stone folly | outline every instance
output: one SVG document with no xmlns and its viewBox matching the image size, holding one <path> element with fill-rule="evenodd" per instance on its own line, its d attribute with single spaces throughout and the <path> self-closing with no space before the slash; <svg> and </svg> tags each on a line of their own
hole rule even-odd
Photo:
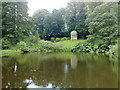
<svg viewBox="0 0 120 90">
<path fill-rule="evenodd" d="M 76 31 L 72 31 L 71 34 L 71 40 L 77 40 L 77 32 Z"/>
</svg>

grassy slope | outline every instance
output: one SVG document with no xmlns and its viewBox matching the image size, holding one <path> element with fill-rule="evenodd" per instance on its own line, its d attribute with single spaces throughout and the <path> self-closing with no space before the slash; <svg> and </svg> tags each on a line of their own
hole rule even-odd
<svg viewBox="0 0 120 90">
<path fill-rule="evenodd" d="M 2 53 L 1 52 L 0 55 L 1 57 L 1 53 L 2 55 L 3 56 L 9 56 L 19 54 L 21 53 L 21 51 L 11 50 L 2 50 Z"/>
<path fill-rule="evenodd" d="M 76 45 L 81 42 L 84 42 L 86 40 L 72 40 L 74 41 L 70 40 L 64 40 L 66 41 L 61 41 L 56 43 L 61 45 L 61 49 L 63 49 L 65 51 L 69 51 Z"/>
<path fill-rule="evenodd" d="M 58 43 L 58 47 L 59 45 L 60 47 L 63 51 L 70 51 L 72 48 L 73 47 L 80 42 L 84 42 L 86 40 L 76 40 L 72 41 L 70 40 L 66 40 L 64 41 L 56 42 L 56 46 Z M 2 50 L 2 56 L 7 56 L 16 55 L 22 53 L 20 50 Z M 0 55 L 1 57 L 1 52 Z"/>
</svg>

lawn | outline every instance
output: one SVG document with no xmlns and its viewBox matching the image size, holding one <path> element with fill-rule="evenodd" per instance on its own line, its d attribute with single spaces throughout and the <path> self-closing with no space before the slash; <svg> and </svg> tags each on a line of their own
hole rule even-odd
<svg viewBox="0 0 120 90">
<path fill-rule="evenodd" d="M 2 53 L 0 53 L 1 54 L 3 55 L 1 56 L 9 56 L 19 54 L 22 52 L 20 50 L 16 51 L 17 50 L 2 50 Z"/>
<path fill-rule="evenodd" d="M 63 49 L 65 51 L 69 51 L 76 45 L 81 42 L 84 42 L 86 40 L 67 40 L 63 41 L 57 42 L 57 44 L 61 45 L 61 49 Z"/>
<path fill-rule="evenodd" d="M 72 48 L 76 45 L 81 42 L 84 42 L 86 40 L 72 40 L 74 41 L 68 40 L 63 41 L 55 42 L 56 47 L 61 47 L 59 48 L 63 50 L 61 51 L 67 51 L 67 52 L 71 51 Z M 22 51 L 15 49 L 9 49 L 7 50 L 2 50 L 2 53 L 0 53 L 0 56 L 9 56 L 14 55 L 21 54 L 22 52 Z M 50 47 L 47 42 L 44 42 L 44 44 L 48 46 L 46 47 Z M 54 45 L 52 42 L 53 46 L 54 48 Z M 37 47 L 36 45 L 35 47 Z M 50 42 L 50 41 L 49 40 L 49 42 Z M 43 42 L 42 41 L 42 43 L 43 43 Z M 46 43 L 47 44 L 45 44 L 45 43 Z M 1 55 L 1 54 L 2 54 L 3 55 Z"/>
</svg>

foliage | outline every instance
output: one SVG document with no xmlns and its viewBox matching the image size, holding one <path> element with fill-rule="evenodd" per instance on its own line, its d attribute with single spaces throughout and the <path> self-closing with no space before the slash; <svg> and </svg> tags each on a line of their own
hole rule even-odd
<svg viewBox="0 0 120 90">
<path fill-rule="evenodd" d="M 76 30 L 78 32 L 78 36 L 79 38 L 83 38 L 83 39 L 87 37 L 85 36 L 89 34 L 88 31 L 88 27 L 85 23 L 86 17 L 86 13 L 87 9 L 85 5 L 85 3 L 79 2 L 71 2 L 69 3 L 68 4 L 66 8 L 65 19 L 65 20 L 68 32 L 69 33 L 74 30 Z"/>
<path fill-rule="evenodd" d="M 57 38 L 52 37 L 51 40 L 51 42 L 57 42 L 67 40 L 71 39 L 69 37 Z"/>
<path fill-rule="evenodd" d="M 3 53 L 3 56 L 7 56 L 5 55 L 9 56 L 10 53 L 10 55 L 14 53 L 14 52 L 20 54 L 18 53 L 22 53 L 37 52 L 57 52 L 66 51 L 70 51 L 72 48 L 74 46 L 80 42 L 84 42 L 86 40 L 74 40 L 76 41 L 66 40 L 58 42 L 54 43 L 56 42 L 53 43 L 49 41 L 45 41 L 42 40 L 38 41 L 38 43 L 33 44 L 35 45 L 29 45 L 29 44 L 24 42 L 24 41 L 19 42 L 18 44 L 11 48 L 10 49 L 12 50 L 5 50 L 5 53 Z"/>
<path fill-rule="evenodd" d="M 42 38 L 43 40 L 44 34 L 44 32 L 43 34 L 44 30 L 44 26 L 46 25 L 44 25 L 46 17 L 48 17 L 48 16 L 50 13 L 48 10 L 44 9 L 40 10 L 37 10 L 32 17 L 33 17 L 34 28 L 37 32 L 38 31 L 40 38 Z"/>
<path fill-rule="evenodd" d="M 6 49 L 10 48 L 11 44 L 9 40 L 8 39 L 4 37 L 5 38 L 0 39 L 2 40 L 2 49 Z"/>
<path fill-rule="evenodd" d="M 49 41 L 40 41 L 39 43 L 39 47 L 42 47 L 43 49 L 52 50 L 57 51 L 55 50 L 60 50 L 59 46 L 60 48 L 59 44 L 53 43 Z"/>
<path fill-rule="evenodd" d="M 105 50 L 100 47 L 96 44 L 96 45 L 91 43 L 85 42 L 84 43 L 80 43 L 74 46 L 71 51 L 74 52 L 81 52 L 94 53 L 105 53 Z"/>
<path fill-rule="evenodd" d="M 22 48 L 21 47 L 21 51 L 25 52 L 23 53 L 34 52 L 51 52 L 56 51 L 60 51 L 62 50 L 58 47 L 61 47 L 57 44 L 53 43 L 49 41 L 41 41 L 43 40 L 40 41 L 32 46 L 27 45 L 26 47 Z"/>
<path fill-rule="evenodd" d="M 60 45 L 60 48 L 64 51 L 71 51 L 72 48 L 77 44 L 81 42 L 85 42 L 87 40 L 73 40 L 75 41 L 69 40 L 62 40 L 64 41 L 55 42 Z"/>
<path fill-rule="evenodd" d="M 64 26 L 64 24 L 62 16 L 63 15 L 61 9 L 59 10 L 54 9 L 51 14 L 49 11 L 48 11 L 44 9 L 40 9 L 42 10 L 38 10 L 34 13 L 33 18 L 34 20 L 33 21 L 35 25 L 35 30 L 37 30 L 38 31 L 41 38 L 46 40 L 50 40 L 51 37 L 56 37 L 54 38 L 59 37 L 60 37 L 62 32 L 62 30 Z"/>
<path fill-rule="evenodd" d="M 2 50 L 2 56 L 10 56 L 17 55 L 23 53 L 19 50 Z"/>
<path fill-rule="evenodd" d="M 75 48 L 74 46 L 71 51 L 74 52 L 90 52 L 91 48 L 89 44 L 84 43 L 80 43 L 76 45 L 75 44 Z"/>
<path fill-rule="evenodd" d="M 70 36 L 70 32 L 74 30 L 78 31 L 79 37 L 80 38 L 86 38 L 86 34 L 87 35 L 89 34 L 88 30 L 88 26 L 85 23 L 87 9 L 85 4 L 80 2 L 71 2 L 69 3 L 68 4 L 66 8 L 62 8 L 58 10 L 54 9 L 51 14 L 49 11 L 48 11 L 44 9 L 37 10 L 34 14 L 33 16 L 33 20 L 35 28 L 39 33 L 40 37 L 41 38 L 45 40 L 50 40 L 52 36 L 53 37 L 58 38 Z"/>
<path fill-rule="evenodd" d="M 21 40 L 18 44 L 17 42 L 17 47 L 18 45 L 19 49 L 24 48 L 26 47 L 26 43 L 22 41 Z"/>
<path fill-rule="evenodd" d="M 87 40 L 86 42 L 82 42 L 74 46 L 71 50 L 73 52 L 81 52 L 94 53 L 105 53 L 106 55 L 110 54 L 108 55 L 111 56 L 115 58 L 118 58 L 118 43 L 114 44 L 116 45 L 111 45 L 107 46 L 110 47 L 108 49 L 100 48 L 102 47 L 96 44 L 89 43 Z"/>
<path fill-rule="evenodd" d="M 55 38 L 53 37 L 51 37 L 51 42 L 55 42 Z"/>
<path fill-rule="evenodd" d="M 60 39 L 62 40 L 61 41 L 67 40 L 71 39 L 68 37 L 64 37 Z"/>
<path fill-rule="evenodd" d="M 14 45 L 20 41 L 21 41 L 27 36 L 29 36 L 32 31 L 31 26 L 33 26 L 29 23 L 29 19 L 27 11 L 28 11 L 27 2 L 2 2 L 2 30 L 3 44 L 3 48 L 8 48 L 9 46 L 9 44 Z M 9 43 L 7 46 L 8 41 Z"/>
<path fill-rule="evenodd" d="M 60 38 L 55 38 L 57 39 L 54 41 L 58 42 L 62 40 Z"/>
<path fill-rule="evenodd" d="M 95 7 L 96 8 L 91 8 L 90 6 L 91 4 L 96 4 L 94 3 L 88 4 L 89 9 L 87 13 L 86 23 L 89 27 L 89 28 L 88 32 L 89 30 L 90 35 L 87 36 L 87 42 L 83 43 L 81 43 L 77 44 L 74 48 L 73 46 L 72 52 L 86 52 L 103 53 L 109 53 L 110 55 L 114 55 L 116 58 L 118 55 L 118 47 L 116 43 L 118 42 L 116 41 L 118 36 L 118 20 L 117 16 L 118 18 L 117 11 L 118 13 L 117 9 L 118 7 L 117 3 L 113 2 L 105 2 L 103 3 L 98 3 L 95 5 L 94 5 Z M 104 8 L 104 9 L 101 8 L 105 7 Z"/>
<path fill-rule="evenodd" d="M 114 44 L 116 45 L 110 45 L 109 48 L 110 48 L 109 51 L 110 56 L 115 57 L 113 58 L 118 58 L 119 53 L 118 52 L 118 43 Z"/>
<path fill-rule="evenodd" d="M 64 41 L 65 40 L 69 40 L 71 38 L 67 37 L 62 37 L 64 38 L 58 38 L 54 39 L 54 42 Z"/>
<path fill-rule="evenodd" d="M 38 43 L 40 40 L 38 32 L 37 31 L 34 35 L 30 35 L 30 36 L 25 38 L 23 41 L 27 43 L 27 45 L 33 46 L 33 45 Z"/>
<path fill-rule="evenodd" d="M 55 9 L 51 12 L 45 9 L 39 10 L 36 11 L 32 17 L 29 17 L 27 12 L 28 10 L 27 2 L 23 3 L 24 2 L 3 2 L 2 5 L 2 34 L 3 36 L 1 40 L 2 40 L 2 48 L 5 49 L 11 49 L 20 50 L 24 52 L 38 52 L 36 51 L 45 52 L 60 51 L 64 51 L 81 52 L 87 52 L 104 53 L 108 53 L 117 57 L 118 49 L 117 41 L 116 41 L 119 35 L 118 30 L 118 6 L 117 2 L 85 2 L 87 3 L 81 2 L 69 2 L 66 8 L 56 9 Z M 69 40 L 68 36 L 70 36 L 70 32 L 74 30 L 78 31 L 78 37 L 81 38 L 87 38 L 87 41 L 83 40 L 79 40 L 73 41 Z M 49 41 L 44 41 L 40 40 L 40 38 L 44 40 L 51 40 L 51 42 Z"/>
<path fill-rule="evenodd" d="M 118 33 L 118 27 L 117 29 L 118 25 L 117 10 L 117 3 L 109 2 L 107 3 L 105 3 L 101 4 L 95 8 L 91 13 L 90 11 L 86 20 L 87 25 L 88 23 L 89 29 L 89 33 L 92 34 L 88 36 L 88 42 L 90 42 L 98 45 L 101 49 L 106 50 L 110 48 L 108 46 L 112 44 L 113 44 L 117 43 L 114 41 L 117 39 Z M 105 7 L 104 8 L 104 9 L 101 8 Z"/>
</svg>

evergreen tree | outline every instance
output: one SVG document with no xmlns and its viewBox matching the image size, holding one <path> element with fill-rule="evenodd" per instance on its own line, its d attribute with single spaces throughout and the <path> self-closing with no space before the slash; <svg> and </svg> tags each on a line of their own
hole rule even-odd
<svg viewBox="0 0 120 90">
<path fill-rule="evenodd" d="M 13 45 L 20 41 L 21 40 L 22 40 L 27 36 L 29 36 L 30 32 L 31 32 L 29 27 L 30 25 L 29 26 L 28 13 L 27 14 L 28 9 L 27 2 L 3 2 L 2 5 L 2 30 L 3 44 L 3 48 L 6 48 L 7 46 L 7 44 L 11 44 Z"/>
</svg>

